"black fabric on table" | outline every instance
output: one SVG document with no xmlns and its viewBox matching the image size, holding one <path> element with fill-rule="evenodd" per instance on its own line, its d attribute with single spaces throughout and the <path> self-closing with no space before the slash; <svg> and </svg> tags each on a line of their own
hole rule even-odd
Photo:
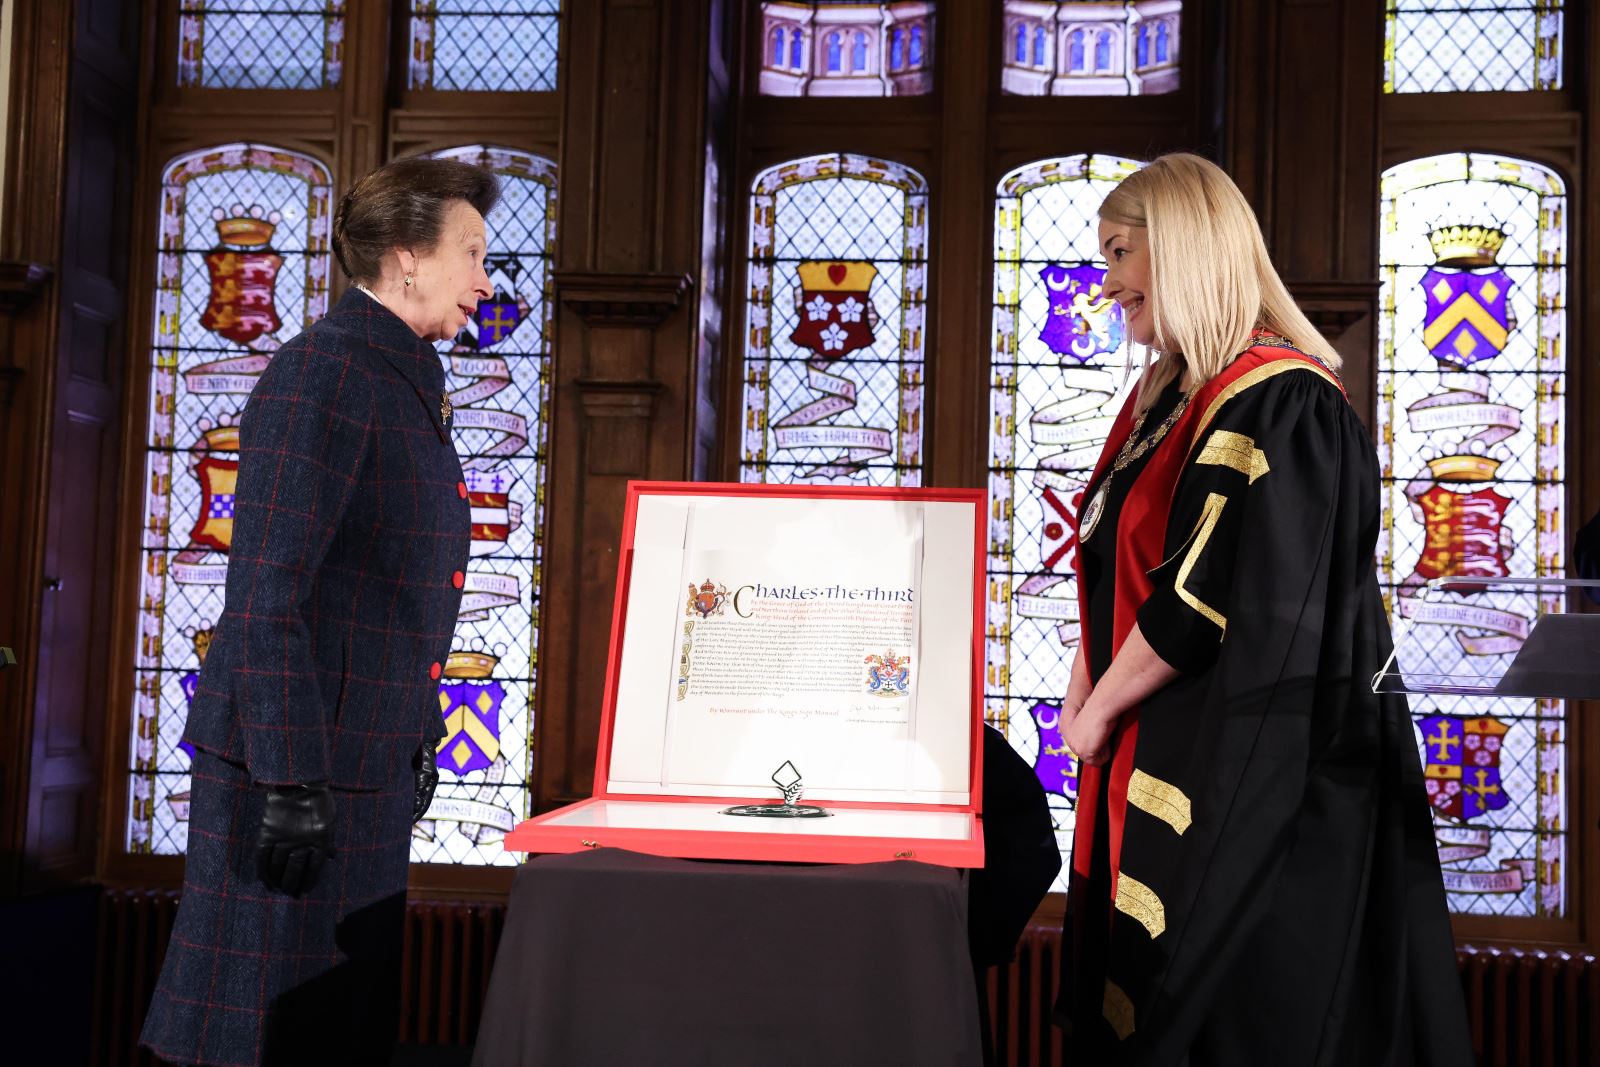
<svg viewBox="0 0 1600 1067">
<path fill-rule="evenodd" d="M 529 860 L 516 877 L 476 1046 L 475 1067 L 661 1065 L 801 1067 L 842 1064 L 970 1065 L 981 1062 L 968 937 L 966 892 L 960 871 L 912 862 L 814 866 L 693 861 L 599 849 Z"/>
</svg>

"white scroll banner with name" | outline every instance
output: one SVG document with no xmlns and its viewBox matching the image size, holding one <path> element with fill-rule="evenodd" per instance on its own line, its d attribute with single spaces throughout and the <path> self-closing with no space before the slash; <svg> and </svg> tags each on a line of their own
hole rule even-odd
<svg viewBox="0 0 1600 1067">
<path fill-rule="evenodd" d="M 520 582 L 516 576 L 491 573 L 469 572 L 465 577 L 458 619 L 465 622 L 480 622 L 486 620 L 490 612 L 520 603 Z"/>
<path fill-rule="evenodd" d="M 223 586 L 226 582 L 228 559 L 224 554 L 203 549 L 188 548 L 175 554 L 169 564 L 169 572 L 174 580 L 180 584 Z"/>
<path fill-rule="evenodd" d="M 1470 635 L 1458 629 L 1455 636 L 1464 651 L 1471 655 L 1494 655 L 1518 651 L 1527 638 L 1531 625 L 1527 617 L 1508 610 L 1467 604 L 1422 602 L 1412 598 L 1402 598 L 1397 602 L 1401 617 L 1418 623 L 1463 627 L 1490 631 L 1500 636 L 1488 637 Z"/>
<path fill-rule="evenodd" d="M 774 443 L 777 450 L 842 447 L 846 449 L 849 462 L 824 464 L 806 472 L 806 476 L 838 477 L 852 474 L 860 465 L 891 454 L 893 450 L 893 434 L 887 429 L 850 425 L 822 424 L 821 420 L 855 409 L 857 402 L 857 385 L 851 380 L 823 369 L 824 364 L 807 362 L 807 382 L 812 389 L 823 394 L 822 398 L 807 404 L 774 422 Z"/>
<path fill-rule="evenodd" d="M 500 438 L 488 448 L 476 450 L 462 465 L 465 470 L 490 470 L 505 457 L 518 454 L 526 448 L 530 437 L 527 417 L 514 412 L 473 406 L 493 397 L 510 386 L 511 376 L 508 364 L 500 357 L 462 354 L 473 350 L 465 349 L 450 354 L 451 374 L 470 380 L 470 384 L 448 392 L 454 409 L 453 424 L 458 430 L 482 430 Z"/>
<path fill-rule="evenodd" d="M 265 354 L 253 354 L 208 362 L 198 365 L 184 373 L 184 383 L 189 392 L 196 395 L 218 395 L 225 394 L 248 395 L 254 388 L 261 374 L 270 363 L 270 356 Z"/>
<path fill-rule="evenodd" d="M 1486 828 L 1455 826 L 1435 826 L 1435 834 L 1446 892 L 1477 894 L 1514 894 L 1535 881 L 1535 862 L 1528 859 L 1501 860 L 1497 869 L 1464 869 L 1454 866 L 1481 858 L 1489 852 L 1492 831 Z"/>
<path fill-rule="evenodd" d="M 1063 527 L 1063 541 L 1074 539 L 1075 516 L 1067 514 L 1072 496 L 1081 492 L 1101 452 L 1115 417 L 1104 413 L 1117 388 L 1117 377 L 1108 370 L 1082 367 L 1064 367 L 1061 372 L 1061 387 L 1070 394 L 1063 400 L 1037 407 L 1029 418 L 1030 438 L 1035 448 L 1062 446 L 1062 450 L 1040 459 L 1031 482 L 1040 492 L 1046 525 L 1055 524 Z M 1075 645 L 1081 637 L 1077 600 L 1069 594 L 1068 576 L 1053 569 L 1027 576 L 1017 587 L 1012 598 L 1019 616 L 1053 625 L 1062 647 Z"/>
</svg>

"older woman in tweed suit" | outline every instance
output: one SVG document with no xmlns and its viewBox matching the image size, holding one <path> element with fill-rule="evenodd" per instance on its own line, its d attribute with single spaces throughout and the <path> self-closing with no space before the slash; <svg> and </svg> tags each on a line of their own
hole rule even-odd
<svg viewBox="0 0 1600 1067">
<path fill-rule="evenodd" d="M 456 620 L 469 550 L 469 505 L 455 448 L 441 362 L 430 342 L 455 335 L 491 290 L 484 268 L 485 215 L 499 195 L 493 175 L 457 161 L 397 160 L 361 180 L 343 197 L 334 219 L 333 250 L 355 285 L 325 318 L 279 349 L 243 410 L 233 543 L 223 613 L 194 698 L 185 736 L 196 750 L 189 847 L 183 898 L 141 1043 L 177 1064 L 387 1063 L 396 1030 L 399 966 L 411 823 L 426 811 L 437 778 L 433 752 L 443 733 L 436 688 Z"/>
</svg>

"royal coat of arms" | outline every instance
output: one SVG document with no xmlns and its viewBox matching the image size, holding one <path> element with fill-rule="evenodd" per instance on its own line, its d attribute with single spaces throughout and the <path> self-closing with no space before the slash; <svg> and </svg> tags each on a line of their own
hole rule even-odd
<svg viewBox="0 0 1600 1067">
<path fill-rule="evenodd" d="M 1116 302 L 1102 295 L 1105 268 L 1091 265 L 1068 266 L 1050 263 L 1039 271 L 1050 298 L 1050 311 L 1039 338 L 1053 353 L 1085 364 L 1096 355 L 1117 351 L 1123 343 L 1124 329 L 1121 308 Z"/>
<path fill-rule="evenodd" d="M 863 659 L 867 669 L 866 691 L 881 697 L 897 697 L 906 695 L 909 691 L 911 658 L 909 654 L 901 655 L 891 649 L 879 654 L 869 654 Z"/>
<path fill-rule="evenodd" d="M 878 270 L 873 264 L 865 261 L 810 261 L 799 264 L 797 271 L 801 284 L 795 295 L 800 322 L 791 336 L 792 343 L 814 352 L 824 363 L 838 360 L 872 344 L 878 314 L 870 299 L 870 289 Z"/>
<path fill-rule="evenodd" d="M 730 594 L 726 588 L 707 579 L 698 588 L 691 583 L 688 588 L 688 597 L 685 614 L 707 618 L 724 613 L 727 600 Z"/>
<path fill-rule="evenodd" d="M 1427 795 L 1436 812 L 1448 818 L 1466 821 L 1505 807 L 1509 803 L 1501 778 L 1500 762 L 1503 740 L 1510 727 L 1493 717 L 1466 717 L 1436 714 L 1418 719 L 1426 754 L 1425 773 Z"/>
<path fill-rule="evenodd" d="M 284 259 L 269 246 L 280 216 L 276 211 L 266 216 L 258 205 L 247 211 L 237 205 L 230 214 L 219 208 L 213 212 L 220 243 L 203 257 L 210 275 L 211 288 L 208 306 L 201 316 L 201 326 L 237 344 L 245 346 L 263 336 L 276 332 L 282 324 L 274 303 L 275 282 Z"/>
</svg>

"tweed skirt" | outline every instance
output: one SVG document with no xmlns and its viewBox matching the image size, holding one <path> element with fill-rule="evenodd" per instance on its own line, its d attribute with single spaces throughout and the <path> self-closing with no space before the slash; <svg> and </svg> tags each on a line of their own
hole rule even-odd
<svg viewBox="0 0 1600 1067">
<path fill-rule="evenodd" d="M 256 876 L 255 843 L 267 791 L 243 767 L 199 750 L 194 759 L 190 830 L 183 894 L 141 1042 L 166 1061 L 222 1067 L 255 1067 L 262 1064 L 387 1063 L 397 1033 L 401 955 L 413 793 L 410 773 L 375 792 L 335 791 L 335 848 L 312 891 L 298 899 L 266 889 Z"/>
</svg>

